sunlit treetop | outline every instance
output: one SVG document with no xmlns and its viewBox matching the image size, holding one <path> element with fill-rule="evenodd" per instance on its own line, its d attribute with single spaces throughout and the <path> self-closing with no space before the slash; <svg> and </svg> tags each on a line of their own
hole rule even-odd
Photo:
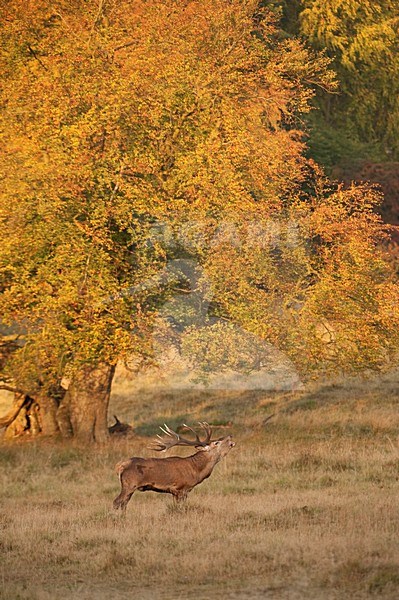
<svg viewBox="0 0 399 600">
<path fill-rule="evenodd" d="M 382 141 L 388 154 L 397 156 L 399 151 L 398 139 L 399 95 L 399 8 L 396 0 L 380 0 L 376 2 L 369 0 L 301 0 L 301 11 L 299 17 L 299 31 L 317 48 L 325 49 L 334 60 L 333 64 L 339 75 L 341 89 L 345 95 L 345 100 L 342 104 L 344 122 L 350 129 L 350 122 L 354 121 L 363 138 L 371 144 L 377 141 Z"/>
<path fill-rule="evenodd" d="M 0 161 L 2 181 L 0 212 L 4 239 L 0 251 L 1 305 L 5 320 L 24 323 L 30 342 L 17 359 L 21 365 L 28 356 L 31 371 L 60 375 L 67 365 L 104 360 L 112 363 L 133 353 L 151 356 L 152 317 L 176 286 L 176 282 L 161 282 L 156 290 L 140 285 L 179 254 L 179 248 L 153 242 L 150 234 L 155 222 L 165 222 L 175 231 L 185 223 L 199 222 L 209 241 L 222 220 L 244 229 L 258 222 L 266 226 L 270 219 L 280 221 L 282 230 L 294 221 L 301 230 L 300 244 L 279 251 L 245 245 L 238 254 L 234 246 L 201 243 L 182 250 L 199 261 L 215 284 L 215 311 L 283 347 L 295 358 L 305 339 L 314 365 L 331 355 L 320 353 L 316 327 L 325 306 L 329 318 L 336 320 L 336 313 L 327 302 L 317 301 L 334 269 L 347 268 L 346 286 L 329 301 L 343 304 L 353 273 L 375 272 L 374 258 L 367 265 L 353 259 L 365 249 L 374 248 L 382 229 L 372 215 L 373 192 L 317 191 L 317 168 L 305 159 L 300 117 L 309 110 L 314 87 L 335 88 L 327 57 L 311 53 L 298 41 L 281 37 L 274 15 L 252 0 L 154 1 L 53 2 L 16 0 L 1 4 L 1 64 L 5 82 L 1 94 L 3 151 Z M 374 364 L 380 365 L 389 334 L 389 327 L 378 329 Z M 362 346 L 367 342 L 367 332 L 350 349 L 364 366 Z M 358 327 L 350 310 L 344 318 L 346 331 Z M 305 305 L 311 297 L 316 313 L 308 319 Z M 354 196 L 360 197 L 358 211 L 350 209 Z M 298 311 L 293 311 L 291 298 L 299 295 Z M 356 312 L 362 301 L 360 288 L 356 290 Z M 339 362 L 348 364 L 348 351 Z M 370 303 L 369 320 L 376 308 Z"/>
</svg>

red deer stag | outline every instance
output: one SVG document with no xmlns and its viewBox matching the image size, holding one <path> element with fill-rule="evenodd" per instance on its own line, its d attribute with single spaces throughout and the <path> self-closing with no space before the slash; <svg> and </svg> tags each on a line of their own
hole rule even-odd
<svg viewBox="0 0 399 600">
<path fill-rule="evenodd" d="M 152 449 L 158 451 L 166 451 L 175 446 L 189 446 L 197 448 L 199 452 L 187 457 L 147 458 L 134 457 L 128 460 L 119 462 L 116 466 L 121 485 L 121 492 L 114 501 L 114 508 L 124 511 L 131 497 L 136 490 L 143 491 L 152 491 L 172 494 L 176 502 L 186 499 L 190 491 L 197 485 L 210 476 L 215 466 L 235 445 L 230 436 L 211 441 L 212 429 L 206 422 L 199 424 L 206 435 L 202 441 L 199 436 L 192 428 L 185 425 L 183 427 L 195 434 L 195 440 L 186 439 L 172 430 L 166 425 L 161 429 L 165 436 L 159 436 Z"/>
</svg>

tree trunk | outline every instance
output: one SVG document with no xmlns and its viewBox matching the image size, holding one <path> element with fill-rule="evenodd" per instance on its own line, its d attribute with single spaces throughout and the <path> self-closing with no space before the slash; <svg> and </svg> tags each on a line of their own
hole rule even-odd
<svg viewBox="0 0 399 600">
<path fill-rule="evenodd" d="M 73 437 L 84 442 L 105 442 L 108 438 L 108 407 L 112 382 L 116 366 L 102 363 L 97 365 L 84 365 L 75 375 L 66 393 L 60 388 L 41 391 L 35 399 L 30 397 L 22 392 L 16 391 L 13 405 L 9 412 L 4 417 L 0 418 L 0 428 L 5 427 L 5 438 L 10 439 L 25 435 L 35 436 L 39 435 L 52 436 L 59 434 L 65 438 Z"/>
<path fill-rule="evenodd" d="M 26 414 L 26 395 L 20 392 L 15 392 L 12 407 L 6 415 L 0 419 L 1 426 L 5 428 L 5 433 L 4 435 L 5 439 L 11 439 L 22 435 L 25 430 L 27 425 Z"/>
<path fill-rule="evenodd" d="M 73 437 L 73 430 L 70 415 L 70 394 L 67 390 L 58 408 L 56 418 L 57 416 L 57 423 L 61 434 L 63 438 L 69 438 Z"/>
<path fill-rule="evenodd" d="M 0 419 L 0 426 L 5 428 L 4 438 L 9 440 L 28 434 L 34 436 L 38 435 L 40 431 L 38 420 L 38 416 L 39 406 L 35 400 L 22 392 L 17 391 L 14 396 L 13 405 L 8 414 Z"/>
<path fill-rule="evenodd" d="M 37 398 L 37 403 L 39 407 L 38 416 L 40 431 L 40 433 L 46 436 L 52 436 L 56 435 L 60 432 L 57 421 L 57 413 L 58 405 L 55 398 L 48 394 L 43 394 Z"/>
<path fill-rule="evenodd" d="M 107 420 L 108 408 L 112 381 L 116 366 L 103 363 L 98 365 L 85 365 L 77 372 L 72 381 L 65 398 L 65 406 L 60 407 L 68 410 L 74 438 L 84 442 L 105 442 L 108 438 L 108 425 Z"/>
</svg>

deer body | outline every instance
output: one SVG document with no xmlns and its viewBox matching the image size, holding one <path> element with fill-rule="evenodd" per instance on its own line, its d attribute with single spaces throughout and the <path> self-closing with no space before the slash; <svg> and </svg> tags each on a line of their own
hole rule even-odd
<svg viewBox="0 0 399 600">
<path fill-rule="evenodd" d="M 120 479 L 121 487 L 121 492 L 114 501 L 114 508 L 125 510 L 128 502 L 135 491 L 152 491 L 172 494 L 176 501 L 184 500 L 193 488 L 210 476 L 215 466 L 228 452 L 235 445 L 230 436 L 212 442 L 208 439 L 203 442 L 200 450 L 188 457 L 146 458 L 135 457 L 117 464 L 116 469 Z M 167 446 L 160 449 L 166 450 L 174 445 L 194 445 L 194 443 L 187 444 L 182 441 L 178 442 L 173 443 L 169 442 Z M 158 442 L 159 447 L 165 445 Z"/>
</svg>

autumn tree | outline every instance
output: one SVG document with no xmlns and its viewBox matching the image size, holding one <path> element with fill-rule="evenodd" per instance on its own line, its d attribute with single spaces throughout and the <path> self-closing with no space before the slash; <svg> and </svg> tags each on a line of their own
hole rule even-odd
<svg viewBox="0 0 399 600">
<path fill-rule="evenodd" d="M 399 96 L 399 45 L 397 33 L 399 25 L 399 9 L 396 1 L 388 0 L 370 1 L 350 0 L 302 0 L 298 20 L 298 30 L 316 49 L 324 49 L 333 60 L 333 65 L 339 77 L 341 93 L 339 97 L 321 95 L 321 99 L 327 121 L 348 130 L 348 138 L 354 134 L 371 146 L 381 146 L 390 158 L 397 158 L 399 154 L 398 136 Z"/>
<path fill-rule="evenodd" d="M 317 168 L 305 159 L 299 118 L 309 110 L 314 85 L 335 86 L 326 58 L 309 53 L 298 41 L 281 36 L 273 14 L 255 0 L 154 1 L 150 0 L 85 2 L 11 0 L 1 5 L 2 30 L 1 63 L 5 81 L 1 94 L 3 150 L 0 161 L 3 182 L 0 203 L 2 242 L 0 253 L 1 307 L 4 321 L 24 332 L 24 342 L 6 362 L 4 374 L 32 403 L 25 407 L 30 424 L 36 411 L 39 432 L 101 441 L 106 438 L 108 400 L 116 362 L 134 356 L 138 365 L 153 355 L 152 333 L 157 312 L 180 289 L 190 294 L 193 283 L 183 270 L 166 268 L 175 260 L 193 260 L 199 275 L 193 284 L 208 293 L 204 280 L 213 286 L 209 313 L 283 348 L 304 373 L 321 368 L 382 368 L 397 348 L 397 289 L 375 244 L 384 232 L 371 207 L 377 200 L 374 191 L 357 187 L 349 191 L 329 188 Z M 190 343 L 194 353 L 212 332 L 212 322 L 205 320 Z M 266 244 L 270 224 L 279 229 L 281 244 Z M 320 323 L 335 335 L 327 350 L 319 333 Z M 222 234 L 221 223 L 235 230 L 238 243 Z M 183 337 L 193 335 L 192 321 L 182 325 Z M 62 392 L 61 379 L 71 379 L 67 393 Z M 169 239 L 157 233 L 162 227 L 170 233 Z"/>
</svg>

